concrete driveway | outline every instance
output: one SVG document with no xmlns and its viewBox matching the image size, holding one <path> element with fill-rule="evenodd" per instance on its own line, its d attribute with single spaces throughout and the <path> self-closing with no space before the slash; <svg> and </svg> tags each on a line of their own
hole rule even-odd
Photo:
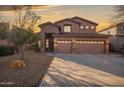
<svg viewBox="0 0 124 93">
<path fill-rule="evenodd" d="M 49 69 L 40 85 L 41 86 L 64 86 L 62 87 L 71 86 L 124 86 L 124 57 L 120 55 L 110 54 L 84 54 L 80 55 L 68 54 L 57 54 L 54 58 L 54 59 Z"/>
</svg>

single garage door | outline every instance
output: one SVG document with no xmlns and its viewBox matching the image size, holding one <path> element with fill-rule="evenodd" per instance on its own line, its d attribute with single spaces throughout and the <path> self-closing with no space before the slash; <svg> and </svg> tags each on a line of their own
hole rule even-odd
<svg viewBox="0 0 124 93">
<path fill-rule="evenodd" d="M 105 46 L 104 41 L 76 41 L 76 51 L 75 52 L 80 54 L 81 53 L 104 53 L 105 49 L 104 49 L 105 47 L 104 48 L 104 44 Z"/>
<path fill-rule="evenodd" d="M 72 45 L 71 47 L 71 41 L 64 41 L 60 40 L 62 41 L 57 41 L 57 52 L 60 53 L 71 53 L 71 49 Z"/>
</svg>

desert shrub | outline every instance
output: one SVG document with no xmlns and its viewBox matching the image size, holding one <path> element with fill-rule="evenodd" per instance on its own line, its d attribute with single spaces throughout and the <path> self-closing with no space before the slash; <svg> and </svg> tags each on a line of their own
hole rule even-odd
<svg viewBox="0 0 124 93">
<path fill-rule="evenodd" d="M 15 60 L 14 60 L 9 63 L 9 67 L 12 69 L 16 69 L 25 67 L 26 65 L 24 61 L 19 59 Z"/>
<path fill-rule="evenodd" d="M 15 50 L 15 47 L 13 46 L 0 46 L 0 56 L 3 56 L 10 55 L 14 54 Z"/>
<path fill-rule="evenodd" d="M 109 51 L 112 52 L 114 51 L 114 46 L 111 44 L 109 44 Z"/>
</svg>

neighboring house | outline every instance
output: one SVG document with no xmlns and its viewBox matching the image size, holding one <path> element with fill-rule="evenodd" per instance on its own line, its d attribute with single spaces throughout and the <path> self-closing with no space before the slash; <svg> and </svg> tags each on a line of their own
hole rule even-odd
<svg viewBox="0 0 124 93">
<path fill-rule="evenodd" d="M 108 50 L 109 45 L 108 40 L 108 35 L 97 34 L 96 31 L 96 27 L 98 24 L 96 23 L 80 17 L 75 16 L 77 17 L 68 18 L 61 20 L 58 21 L 53 23 L 51 22 L 47 22 L 40 25 L 39 26 L 41 29 L 41 36 L 42 38 L 41 43 L 42 47 L 42 51 L 46 52 L 63 53 L 74 53 L 78 54 L 85 53 L 107 53 L 109 49 Z"/>
<path fill-rule="evenodd" d="M 117 51 L 122 51 L 120 50 L 124 49 L 124 22 L 120 22 L 122 23 L 119 23 L 111 27 L 105 29 L 97 33 L 102 34 L 109 35 L 110 46 L 112 50 Z"/>
<path fill-rule="evenodd" d="M 7 46 L 5 45 L 9 46 L 13 45 L 13 43 L 6 39 L 0 39 L 0 46 Z"/>
</svg>

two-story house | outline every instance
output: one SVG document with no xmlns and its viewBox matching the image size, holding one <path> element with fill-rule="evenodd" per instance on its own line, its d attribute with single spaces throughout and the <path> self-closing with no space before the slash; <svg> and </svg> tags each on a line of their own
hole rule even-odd
<svg viewBox="0 0 124 93">
<path fill-rule="evenodd" d="M 121 51 L 124 47 L 124 22 L 120 22 L 122 23 L 119 23 L 115 25 L 105 29 L 99 32 L 99 34 L 102 34 L 109 35 L 109 40 L 111 49 L 115 51 Z"/>
<path fill-rule="evenodd" d="M 42 39 L 41 41 L 42 51 L 46 52 L 63 53 L 74 53 L 78 54 L 85 53 L 107 53 L 109 49 L 108 40 L 108 35 L 97 34 L 96 31 L 96 27 L 98 24 L 89 20 L 79 17 L 75 16 L 77 17 L 68 18 L 57 21 L 53 23 L 51 22 L 47 22 L 40 25 L 39 26 L 41 29 L 41 35 Z"/>
</svg>

